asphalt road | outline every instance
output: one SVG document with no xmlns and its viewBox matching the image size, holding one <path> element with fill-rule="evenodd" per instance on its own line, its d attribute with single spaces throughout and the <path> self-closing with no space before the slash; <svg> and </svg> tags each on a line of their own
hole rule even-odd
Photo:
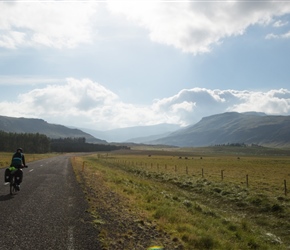
<svg viewBox="0 0 290 250">
<path fill-rule="evenodd" d="M 0 178 L 2 178 L 0 189 L 0 250 L 21 250 L 32 249 L 36 250 L 49 249 L 88 250 L 101 249 L 100 244 L 97 239 L 99 231 L 92 224 L 90 214 L 86 211 L 88 207 L 83 193 L 76 181 L 72 168 L 70 164 L 68 155 L 63 155 L 43 160 L 27 163 L 29 167 L 23 170 L 24 176 L 20 192 L 13 196 L 9 195 L 9 185 L 4 185 L 4 169 L 0 169 Z"/>
</svg>

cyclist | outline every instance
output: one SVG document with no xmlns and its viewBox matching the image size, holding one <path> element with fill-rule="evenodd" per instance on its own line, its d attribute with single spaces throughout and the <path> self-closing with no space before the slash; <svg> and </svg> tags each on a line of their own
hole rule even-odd
<svg viewBox="0 0 290 250">
<path fill-rule="evenodd" d="M 16 187 L 19 192 L 20 189 L 20 184 L 22 181 L 23 177 L 23 173 L 21 168 L 25 167 L 25 157 L 23 153 L 23 149 L 22 148 L 18 148 L 14 154 L 13 154 L 10 166 L 11 175 L 14 175 L 16 179 L 15 178 Z"/>
</svg>

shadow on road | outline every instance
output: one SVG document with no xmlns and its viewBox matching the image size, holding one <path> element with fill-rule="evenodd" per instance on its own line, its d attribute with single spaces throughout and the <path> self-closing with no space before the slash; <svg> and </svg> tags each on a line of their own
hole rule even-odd
<svg viewBox="0 0 290 250">
<path fill-rule="evenodd" d="M 6 195 L 0 195 L 0 203 L 2 201 L 6 201 L 11 199 L 15 196 L 8 194 Z"/>
</svg>

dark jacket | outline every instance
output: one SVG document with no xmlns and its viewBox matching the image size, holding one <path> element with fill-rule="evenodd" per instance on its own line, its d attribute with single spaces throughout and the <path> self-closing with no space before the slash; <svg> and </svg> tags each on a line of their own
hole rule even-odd
<svg viewBox="0 0 290 250">
<path fill-rule="evenodd" d="M 18 167 L 24 166 L 26 165 L 25 162 L 25 158 L 24 154 L 18 151 L 14 153 L 12 157 L 11 164 L 11 166 Z"/>
</svg>

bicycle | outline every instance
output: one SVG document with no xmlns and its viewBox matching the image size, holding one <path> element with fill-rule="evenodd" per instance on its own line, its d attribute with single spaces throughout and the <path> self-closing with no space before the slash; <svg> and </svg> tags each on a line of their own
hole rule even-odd
<svg viewBox="0 0 290 250">
<path fill-rule="evenodd" d="M 20 178 L 20 176 L 15 176 L 15 171 L 16 173 L 17 169 L 20 169 L 22 171 L 23 168 L 27 168 L 29 166 L 21 166 L 23 167 L 14 168 L 13 172 L 12 170 L 9 177 L 10 189 L 10 195 L 14 195 L 15 194 L 19 191 L 20 191 L 19 187 L 19 183 L 18 185 Z"/>
<path fill-rule="evenodd" d="M 10 195 L 14 195 L 18 190 L 16 187 L 15 178 L 16 177 L 12 174 L 11 173 L 10 180 Z"/>
</svg>

